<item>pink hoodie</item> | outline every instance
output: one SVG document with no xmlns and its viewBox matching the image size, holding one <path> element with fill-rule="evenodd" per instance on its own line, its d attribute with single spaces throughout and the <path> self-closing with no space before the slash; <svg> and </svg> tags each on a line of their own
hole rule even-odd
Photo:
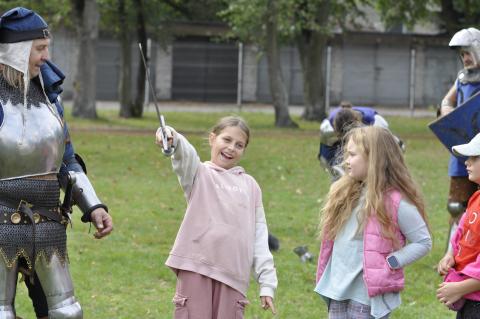
<svg viewBox="0 0 480 319">
<path fill-rule="evenodd" d="M 182 186 L 188 203 L 187 210 L 166 264 L 176 272 L 180 269 L 195 272 L 212 278 L 228 285 L 245 295 L 248 289 L 251 267 L 260 286 L 260 295 L 273 297 L 277 284 L 276 272 L 273 263 L 273 258 L 268 248 L 268 232 L 263 208 L 261 191 L 255 180 L 240 167 L 236 167 L 226 170 L 210 162 L 201 163 L 193 146 L 181 135 L 173 131 L 175 151 L 172 160 L 172 164 Z"/>
</svg>

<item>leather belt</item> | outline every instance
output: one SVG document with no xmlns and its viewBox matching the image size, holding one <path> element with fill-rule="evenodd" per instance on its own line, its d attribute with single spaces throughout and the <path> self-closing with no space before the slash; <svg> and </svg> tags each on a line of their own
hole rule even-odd
<svg viewBox="0 0 480 319">
<path fill-rule="evenodd" d="M 14 213 L 3 213 L 3 217 L 10 217 L 10 222 L 13 224 L 19 224 L 23 221 L 23 224 L 31 224 L 32 226 L 33 245 L 32 250 L 32 270 L 35 271 L 36 251 L 36 246 L 35 242 L 36 238 L 36 224 L 42 220 L 42 216 L 48 220 L 52 220 L 62 224 L 68 223 L 68 219 L 64 219 L 60 211 L 60 207 L 49 209 L 32 205 L 24 200 L 17 201 L 2 199 L 0 199 L 0 205 L 15 209 Z M 34 276 L 31 276 L 32 284 Z"/>
<path fill-rule="evenodd" d="M 0 199 L 0 205 L 15 209 L 15 212 L 0 212 L 0 223 L 16 224 L 20 224 L 37 223 L 52 220 L 63 224 L 66 220 L 62 215 L 59 206 L 50 209 L 42 207 L 34 206 L 23 200 L 15 201 Z"/>
</svg>

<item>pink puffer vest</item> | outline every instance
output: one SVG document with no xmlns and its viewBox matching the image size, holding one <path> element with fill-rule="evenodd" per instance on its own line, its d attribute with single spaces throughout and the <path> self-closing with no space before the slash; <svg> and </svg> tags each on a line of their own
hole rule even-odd
<svg viewBox="0 0 480 319">
<path fill-rule="evenodd" d="M 401 291 L 404 287 L 404 274 L 403 269 L 391 270 L 386 261 L 386 257 L 390 254 L 395 251 L 392 242 L 382 237 L 381 232 L 381 228 L 376 218 L 372 216 L 369 219 L 364 230 L 363 243 L 364 248 L 363 269 L 363 276 L 369 297 L 371 297 L 389 292 L 396 292 Z M 386 205 L 387 211 L 391 213 L 394 222 L 397 238 L 402 248 L 405 244 L 405 239 L 398 226 L 398 207 L 402 196 L 398 190 L 392 190 L 386 193 Z M 318 283 L 332 254 L 334 241 L 330 240 L 323 240 L 319 256 L 318 263 L 316 281 Z"/>
</svg>

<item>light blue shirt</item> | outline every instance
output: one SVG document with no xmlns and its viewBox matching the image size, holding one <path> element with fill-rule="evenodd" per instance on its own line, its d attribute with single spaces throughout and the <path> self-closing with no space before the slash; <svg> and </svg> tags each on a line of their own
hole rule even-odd
<svg viewBox="0 0 480 319">
<path fill-rule="evenodd" d="M 360 208 L 363 204 L 362 199 L 359 205 L 353 210 L 351 215 L 344 227 L 337 235 L 335 239 L 331 257 L 326 266 L 325 270 L 314 290 L 327 300 L 332 299 L 340 301 L 345 300 L 353 300 L 371 306 L 371 315 L 376 318 L 384 317 L 401 304 L 400 293 L 387 293 L 369 298 L 363 278 L 363 232 L 358 232 L 358 215 Z M 417 208 L 402 199 L 399 204 L 398 215 L 399 228 L 408 241 L 407 245 L 392 254 L 397 258 L 401 267 L 411 263 L 427 254 L 431 248 L 432 242 L 426 225 Z"/>
</svg>

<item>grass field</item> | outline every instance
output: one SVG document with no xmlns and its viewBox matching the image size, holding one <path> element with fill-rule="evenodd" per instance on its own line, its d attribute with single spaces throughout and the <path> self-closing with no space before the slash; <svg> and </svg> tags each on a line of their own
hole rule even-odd
<svg viewBox="0 0 480 319">
<path fill-rule="evenodd" d="M 77 296 L 83 307 L 86 319 L 124 318 L 171 318 L 173 309 L 171 302 L 175 286 L 175 276 L 164 264 L 183 216 L 186 204 L 169 160 L 162 156 L 154 141 L 154 134 L 157 124 L 154 113 L 149 113 L 141 120 L 119 119 L 114 111 L 102 111 L 97 122 L 68 118 L 76 150 L 87 162 L 89 176 L 101 198 L 108 204 L 115 223 L 114 233 L 106 239 L 94 240 L 88 225 L 80 223 L 80 213 L 76 211 L 72 229 L 68 229 L 70 262 Z M 318 123 L 299 121 L 300 130 L 272 128 L 273 115 L 244 113 L 252 128 L 252 139 L 241 165 L 260 183 L 270 231 L 281 240 L 281 248 L 274 256 L 279 278 L 279 287 L 275 301 L 278 312 L 276 318 L 295 319 L 326 318 L 326 308 L 319 296 L 313 293 L 316 263 L 302 263 L 292 250 L 299 245 L 307 245 L 316 258 L 318 254 L 317 225 L 319 208 L 329 187 L 329 177 L 320 167 L 316 157 L 318 149 Z M 433 119 L 416 119 L 394 117 L 387 118 L 393 131 L 405 141 L 407 162 L 424 193 L 434 239 L 433 251 L 426 257 L 406 269 L 406 288 L 402 295 L 402 305 L 390 318 L 454 318 L 454 313 L 445 309 L 435 298 L 435 290 L 441 279 L 434 270 L 435 263 L 443 256 L 448 226 L 445 206 L 448 187 L 447 167 L 448 153 L 427 128 L 427 123 Z M 223 113 L 172 113 L 165 114 L 169 124 L 185 134 L 196 148 L 203 160 L 208 160 L 209 149 L 205 139 L 207 130 Z M 260 309 L 256 284 L 252 282 L 248 297 L 251 303 L 246 312 L 246 318 L 272 318 L 271 314 Z M 19 285 L 16 303 L 19 315 L 29 319 L 34 317 L 23 283 Z"/>
</svg>

